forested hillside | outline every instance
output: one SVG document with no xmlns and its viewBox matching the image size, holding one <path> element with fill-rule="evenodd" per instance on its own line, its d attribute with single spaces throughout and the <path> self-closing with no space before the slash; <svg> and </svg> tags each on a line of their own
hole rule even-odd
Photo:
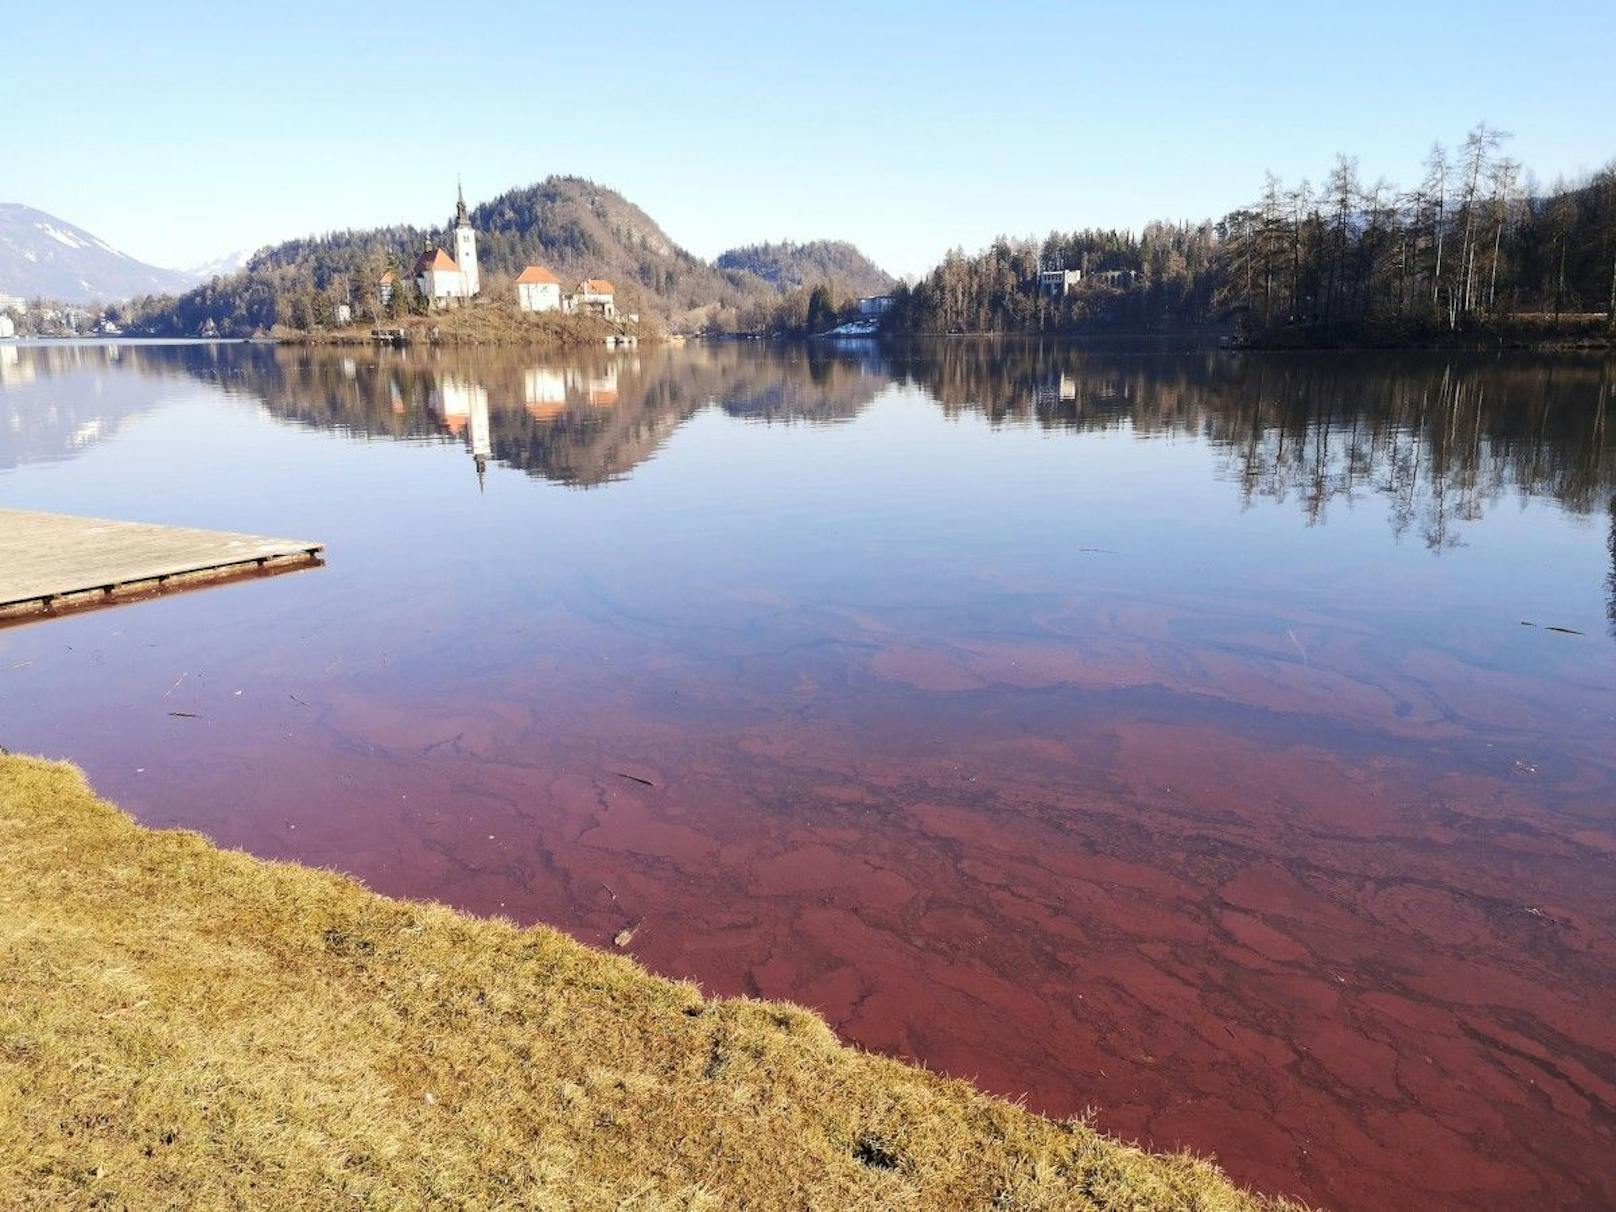
<svg viewBox="0 0 1616 1212">
<path fill-rule="evenodd" d="M 736 270 L 751 273 L 782 289 L 809 288 L 821 283 L 833 283 L 857 295 L 885 294 L 894 284 L 894 279 L 868 259 L 856 246 L 845 241 L 817 240 L 803 243 L 789 241 L 756 244 L 725 251 L 714 262 L 720 270 Z"/>
<path fill-rule="evenodd" d="M 1508 136 L 1482 124 L 1453 152 L 1434 145 L 1417 186 L 1361 181 L 1356 159 L 1340 155 L 1320 187 L 1305 180 L 1290 187 L 1270 175 L 1257 201 L 1214 222 L 1146 225 L 1140 233 L 1087 230 L 1052 234 L 1042 241 L 1001 239 L 974 256 L 956 249 L 913 288 L 900 288 L 887 326 L 894 331 L 917 333 L 1163 329 L 1186 324 L 1237 323 L 1253 340 L 1310 344 L 1363 340 L 1389 343 L 1455 339 L 1482 334 L 1525 339 L 1579 339 L 1610 331 L 1616 314 L 1616 162 L 1582 180 L 1542 186 L 1504 152 Z M 1040 266 L 1082 270 L 1083 279 L 1063 295 L 1039 292 Z"/>
<path fill-rule="evenodd" d="M 773 280 L 746 267 L 709 264 L 677 245 L 645 212 L 614 191 L 577 177 L 551 177 L 537 184 L 507 192 L 470 210 L 470 220 L 477 233 L 484 297 L 503 297 L 525 264 L 541 263 L 566 281 L 590 277 L 607 278 L 617 287 L 619 310 L 646 313 L 677 328 L 732 331 L 744 326 L 765 327 L 792 286 L 822 285 L 844 297 L 864 291 L 871 280 L 891 281 L 850 245 L 825 242 L 791 247 L 808 251 L 795 258 L 795 280 Z M 427 229 L 405 226 L 335 232 L 286 242 L 255 254 L 242 273 L 215 280 L 178 298 L 142 298 L 121 311 L 120 318 L 131 330 L 193 334 L 210 324 L 223 335 L 242 335 L 284 327 L 307 330 L 331 324 L 338 303 L 349 303 L 361 319 L 380 318 L 375 285 L 389 268 L 405 279 L 423 247 L 450 245 L 447 218 L 443 225 Z M 407 286 L 390 311 L 413 307 Z"/>
</svg>

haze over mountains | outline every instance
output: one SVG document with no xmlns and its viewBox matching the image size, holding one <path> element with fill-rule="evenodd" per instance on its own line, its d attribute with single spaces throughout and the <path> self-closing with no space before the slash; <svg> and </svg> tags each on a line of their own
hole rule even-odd
<svg viewBox="0 0 1616 1212">
<path fill-rule="evenodd" d="M 110 301 L 146 294 L 176 292 L 191 288 L 199 279 L 193 275 L 140 262 L 79 227 L 40 210 L 16 203 L 0 203 L 0 294 L 28 299 L 38 297 L 77 304 Z"/>
</svg>

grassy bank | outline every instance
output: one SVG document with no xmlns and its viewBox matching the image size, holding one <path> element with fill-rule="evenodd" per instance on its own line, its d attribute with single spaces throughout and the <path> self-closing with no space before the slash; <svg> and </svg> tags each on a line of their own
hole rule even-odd
<svg viewBox="0 0 1616 1212">
<path fill-rule="evenodd" d="M 0 755 L 0 1206 L 8 1208 L 760 1208 L 1250 1209 L 1278 1207 L 1239 1193 L 1209 1164 L 1148 1154 L 1102 1138 L 1079 1122 L 1056 1123 L 923 1071 L 841 1046 L 818 1017 L 782 1003 L 704 1000 L 696 987 L 651 976 L 626 959 L 593 951 L 548 928 L 524 929 L 377 895 L 340 876 L 221 850 L 193 833 L 147 830 L 93 794 L 71 766 Z"/>
</svg>

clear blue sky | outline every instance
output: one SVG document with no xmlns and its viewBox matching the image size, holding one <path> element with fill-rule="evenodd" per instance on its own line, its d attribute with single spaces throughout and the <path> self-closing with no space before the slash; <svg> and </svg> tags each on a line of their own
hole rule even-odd
<svg viewBox="0 0 1616 1212">
<path fill-rule="evenodd" d="M 401 221 L 429 224 L 449 214 L 457 171 L 474 201 L 558 171 L 589 176 L 641 204 L 676 240 L 703 257 L 755 239 L 851 238 L 895 273 L 923 272 L 950 246 L 980 247 L 996 234 L 1218 215 L 1256 195 L 1265 170 L 1320 179 L 1338 150 L 1359 154 L 1365 176 L 1411 181 L 1432 138 L 1454 143 L 1479 118 L 1515 133 L 1509 150 L 1544 180 L 1596 167 L 1616 155 L 1616 3 L 1563 0 L 1538 8 L 1518 3 L 1205 3 L 801 4 L 435 3 L 64 3 L 0 0 L 7 54 L 0 200 L 34 204 L 156 264 L 183 265 L 309 231 Z"/>
</svg>

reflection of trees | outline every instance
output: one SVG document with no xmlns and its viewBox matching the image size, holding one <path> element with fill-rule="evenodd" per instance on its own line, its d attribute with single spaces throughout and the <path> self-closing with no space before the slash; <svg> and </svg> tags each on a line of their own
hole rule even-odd
<svg viewBox="0 0 1616 1212">
<path fill-rule="evenodd" d="M 1611 637 L 1616 639 L 1616 493 L 1610 497 L 1608 508 L 1609 515 L 1608 546 L 1611 568 L 1607 576 L 1607 616 Z"/>
<path fill-rule="evenodd" d="M 723 344 L 614 353 L 595 349 L 547 355 L 512 349 L 339 351 L 283 348 L 245 358 L 240 379 L 278 415 L 312 425 L 374 436 L 459 440 L 463 431 L 457 411 L 465 397 L 475 394 L 487 409 L 492 457 L 504 463 L 565 484 L 593 485 L 621 478 L 652 456 L 680 425 L 709 404 L 740 417 L 764 421 L 828 422 L 854 417 L 889 380 L 857 360 L 839 358 L 824 350 L 766 349 Z"/>
<path fill-rule="evenodd" d="M 1123 428 L 1142 434 L 1202 436 L 1219 450 L 1244 499 L 1295 500 L 1311 522 L 1323 523 L 1329 506 L 1369 492 L 1385 497 L 1396 533 L 1412 530 L 1438 552 L 1461 541 L 1461 527 L 1508 493 L 1551 496 L 1576 513 L 1592 513 L 1616 479 L 1616 457 L 1608 438 L 1611 363 L 1597 358 L 1397 355 L 1275 355 L 1155 354 L 1085 351 L 1057 343 L 944 341 L 905 347 L 895 356 L 899 369 L 953 414 L 972 410 L 995 422 L 1081 430 Z"/>
<path fill-rule="evenodd" d="M 0 383 L 0 404 L 10 432 L 0 435 L 0 461 L 70 456 L 88 433 L 152 399 L 146 376 L 192 376 L 265 403 L 277 415 L 309 426 L 405 440 L 468 442 L 497 460 L 559 482 L 590 486 L 623 477 L 653 455 L 678 427 L 706 406 L 764 423 L 830 422 L 853 417 L 894 380 L 918 388 L 951 416 L 974 413 L 996 425 L 1029 424 L 1055 431 L 1123 430 L 1142 435 L 1182 435 L 1211 443 L 1244 500 L 1294 501 L 1312 523 L 1324 523 L 1331 506 L 1369 493 L 1385 499 L 1395 533 L 1415 533 L 1436 552 L 1461 541 L 1463 525 L 1507 495 L 1551 497 L 1583 515 L 1607 505 L 1616 477 L 1609 429 L 1613 362 L 1595 357 L 1184 353 L 1162 345 L 1075 346 L 1029 340 L 954 340 L 878 345 L 722 343 L 616 353 L 595 349 L 552 353 L 503 348 L 317 349 L 255 346 L 107 347 L 65 345 L 17 348 Z M 72 374 L 94 376 L 94 391 L 57 390 L 48 380 Z M 115 360 L 141 376 L 107 373 Z M 1616 555 L 1613 551 L 1612 611 L 1616 611 Z"/>
</svg>

